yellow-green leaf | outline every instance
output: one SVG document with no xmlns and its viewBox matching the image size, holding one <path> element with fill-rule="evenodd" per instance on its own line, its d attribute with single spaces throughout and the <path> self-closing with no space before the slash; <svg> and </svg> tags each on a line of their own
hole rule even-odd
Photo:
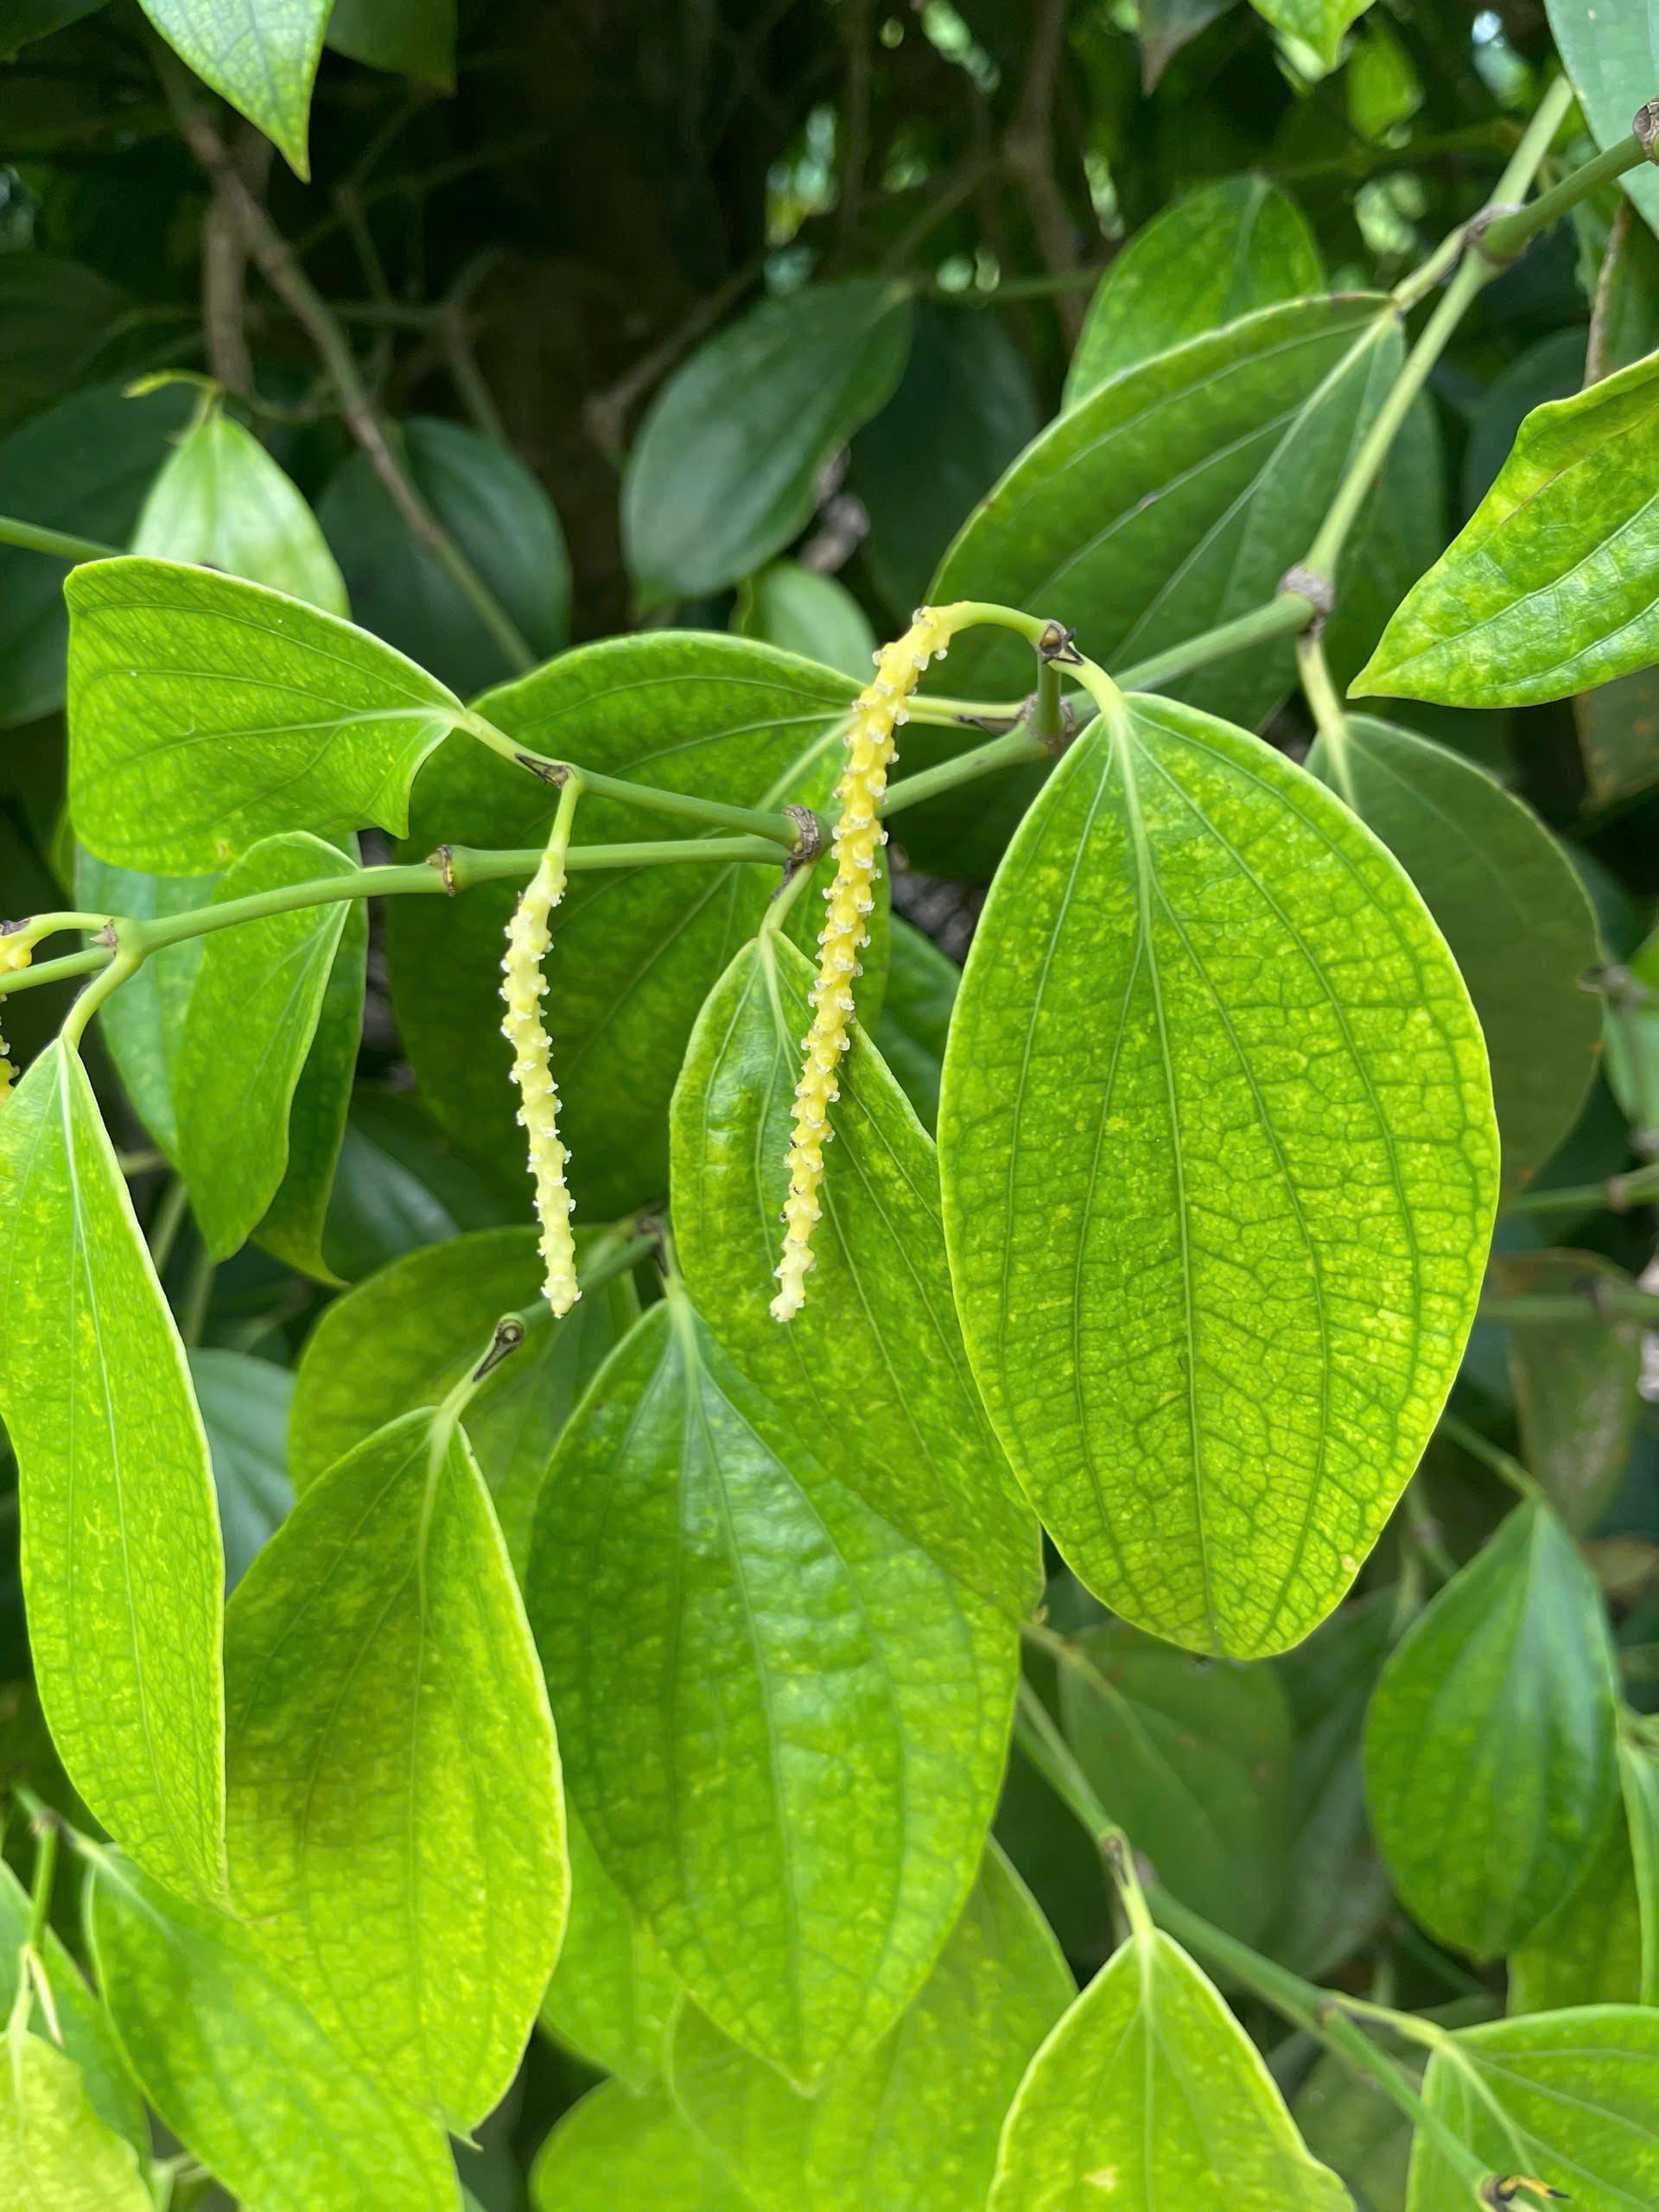
<svg viewBox="0 0 1659 2212">
<path fill-rule="evenodd" d="M 0 2037 L 0 2212 L 153 2212 L 153 2202 L 132 2145 L 109 2128 L 91 2103 L 82 2071 L 70 2056 L 16 2020 Z"/>
<path fill-rule="evenodd" d="M 166 41 L 192 69 L 273 141 L 301 178 L 309 176 L 308 136 L 312 90 L 332 0 L 141 0 L 146 13 Z"/>
<path fill-rule="evenodd" d="M 701 2145 L 663 2087 L 632 2094 L 620 2082 L 610 2082 L 594 2088 L 564 2115 L 543 2143 L 531 2173 L 530 2195 L 534 2212 L 625 2212 L 625 2208 L 650 2207 L 650 2212 L 753 2212 L 753 2208 Z"/>
<path fill-rule="evenodd" d="M 559 2042 L 643 2095 L 665 2072 L 670 2037 L 683 2000 L 681 1989 L 645 1927 L 607 1872 L 573 1808 L 566 1816 L 571 1872 L 570 1908 L 564 1942 L 541 2010 L 541 2023 Z"/>
</svg>

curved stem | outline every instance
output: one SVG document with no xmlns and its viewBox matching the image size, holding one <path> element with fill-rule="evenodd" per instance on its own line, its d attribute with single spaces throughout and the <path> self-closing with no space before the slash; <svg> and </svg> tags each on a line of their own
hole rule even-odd
<svg viewBox="0 0 1659 2212">
<path fill-rule="evenodd" d="M 16 517 L 0 517 L 0 543 L 78 563 L 119 556 L 122 548 L 33 524 Z"/>
<path fill-rule="evenodd" d="M 1260 607 L 1115 673 L 1121 690 L 1150 691 L 1210 664 L 1259 644 L 1305 630 L 1316 612 L 1312 603 L 1293 589 L 1281 591 Z"/>
<path fill-rule="evenodd" d="M 1027 728 L 1022 727 L 888 786 L 876 810 L 884 819 L 942 793 L 1005 768 L 1032 764 L 1051 757 L 1052 749 Z"/>
</svg>

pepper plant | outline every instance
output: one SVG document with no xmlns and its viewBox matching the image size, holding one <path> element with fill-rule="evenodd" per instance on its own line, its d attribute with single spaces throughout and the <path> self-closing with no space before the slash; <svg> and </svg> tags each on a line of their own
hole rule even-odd
<svg viewBox="0 0 1659 2212">
<path fill-rule="evenodd" d="M 1548 27 L 1412 0 L 872 8 L 538 10 L 431 0 L 28 0 L 0 36 L 0 710 L 7 736 L 0 972 L 0 1406 L 10 1449 L 0 1602 L 0 2208 L 825 2212 L 1394 2212 L 1659 2204 L 1659 1439 L 1644 1412 L 1659 1147 L 1659 104 L 1636 0 L 1552 0 Z M 722 194 L 738 247 L 657 323 L 603 289 L 641 206 L 673 225 Z M 648 192 L 596 208 L 593 147 L 614 95 L 675 105 Z M 588 238 L 599 360 L 568 355 L 569 232 Z M 524 85 L 592 143 L 568 175 L 545 115 L 513 135 Z"/>
</svg>

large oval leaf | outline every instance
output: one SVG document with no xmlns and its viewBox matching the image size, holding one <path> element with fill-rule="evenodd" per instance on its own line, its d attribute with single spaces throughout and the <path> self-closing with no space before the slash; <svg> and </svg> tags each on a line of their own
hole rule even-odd
<svg viewBox="0 0 1659 2212">
<path fill-rule="evenodd" d="M 668 1180 L 664 1111 L 698 1007 L 777 887 L 771 870 L 734 862 L 577 874 L 555 916 L 545 1010 L 579 1209 L 604 1219 L 662 1198 Z M 481 712 L 525 745 L 609 774 L 756 807 L 827 800 L 841 763 L 836 722 L 855 693 L 851 681 L 749 639 L 658 632 L 584 647 L 480 702 Z M 387 942 L 400 1031 L 428 1104 L 462 1144 L 493 1162 L 521 1154 L 508 1049 L 499 1034 L 499 960 L 516 892 L 506 885 L 477 887 L 453 906 L 414 899 L 389 902 Z M 406 856 L 421 857 L 440 841 L 518 848 L 546 839 L 557 795 L 474 744 L 450 744 L 420 779 Z M 588 796 L 577 811 L 580 842 L 659 840 L 674 833 L 674 823 L 609 798 Z M 810 893 L 795 907 L 800 927 L 817 928 Z"/>
<path fill-rule="evenodd" d="M 976 1374 L 1014 1471 L 1073 1568 L 1112 1608 L 1154 1633 L 1195 1648 L 1251 1657 L 1294 1644 L 1338 1601 L 1410 1477 L 1454 1376 L 1478 1298 L 1496 1197 L 1497 1145 L 1480 1033 L 1456 968 L 1410 883 L 1376 842 L 1319 785 L 1242 732 L 1166 702 L 1140 698 L 1107 715 L 1074 746 L 1025 821 L 998 873 L 963 976 L 946 1057 L 939 1121 L 945 1224 L 957 1294 Z"/>
<path fill-rule="evenodd" d="M 560 1445 L 536 1517 L 526 1594 L 556 1713 L 571 1796 L 601 1857 L 698 2004 L 728 2034 L 804 2086 L 880 2038 L 927 1976 L 974 1880 L 1002 1772 L 1018 1661 L 1014 1628 L 820 1461 L 810 1427 L 781 1414 L 721 1349 L 677 1286 L 609 1360 Z"/>
<path fill-rule="evenodd" d="M 836 1141 L 827 1153 L 810 1296 L 794 1323 L 782 1330 L 769 1313 L 801 1038 L 810 1022 L 812 969 L 798 950 L 766 931 L 739 954 L 700 1015 L 674 1099 L 672 1205 L 678 1249 L 699 1307 L 749 1378 L 807 1435 L 823 1467 L 927 1553 L 935 1564 L 1016 1618 L 1033 1604 L 1038 1589 L 1037 1531 L 993 1433 L 970 1372 L 954 1308 L 938 1207 L 936 1155 L 879 1055 L 856 1031 L 830 1116 Z"/>
<path fill-rule="evenodd" d="M 860 278 L 768 298 L 693 353 L 663 387 L 645 420 L 627 465 L 623 490 L 623 534 L 628 567 L 648 602 L 667 601 L 719 589 L 756 569 L 794 537 L 812 515 L 821 467 L 893 392 L 909 346 L 910 311 L 906 288 L 875 278 Z"/>
<path fill-rule="evenodd" d="M 1600 958 L 1595 914 L 1579 876 L 1562 849 L 1531 810 L 1474 763 L 1423 736 L 1369 717 L 1354 717 L 1339 749 L 1320 737 L 1308 760 L 1308 769 L 1349 802 L 1409 874 L 1452 950 L 1479 1017 L 1490 1058 L 1505 1190 L 1512 1192 L 1531 1179 L 1574 1126 L 1593 1077 L 1600 1043 L 1600 1008 L 1582 980 Z"/>
<path fill-rule="evenodd" d="M 1023 1885 L 994 1844 L 988 1851 L 976 1885 L 931 1975 L 896 2026 L 874 2051 L 840 2068 L 815 2097 L 804 2097 L 688 2006 L 673 2049 L 674 2097 L 760 2212 L 842 2212 L 852 2205 L 880 2206 L 882 2212 L 952 2212 L 982 2204 L 994 2170 L 1002 2117 L 1038 2045 L 1077 1993 L 1055 1938 Z"/>
<path fill-rule="evenodd" d="M 541 2006 L 541 2024 L 562 2044 L 642 2095 L 664 2076 L 675 2020 L 683 2004 L 683 1991 L 639 1918 L 607 1872 L 573 1808 L 566 1815 L 571 1876 L 570 1911 L 559 1960 Z"/>
<path fill-rule="evenodd" d="M 1554 1515 L 1541 1504 L 1523 1504 L 1415 1621 L 1384 1669 L 1369 1716 L 1364 1754 L 1373 1827 L 1403 1902 L 1434 1936 L 1482 1959 L 1498 1955 L 1527 1939 L 1567 1897 L 1611 1813 L 1617 1785 L 1614 1747 L 1615 1678 L 1606 1624 L 1595 1580 Z M 1503 1853 L 1489 1848 L 1497 1833 L 1506 1838 Z"/>
<path fill-rule="evenodd" d="M 229 1854 L 232 1891 L 264 1953 L 327 2028 L 397 2095 L 464 2130 L 490 2111 L 512 2079 L 557 1954 L 569 1888 L 560 1778 L 552 1723 L 521 1605 L 483 1483 L 462 1432 L 423 1410 L 397 1420 L 309 1488 L 240 1584 L 226 1617 Z"/>
<path fill-rule="evenodd" d="M 1639 2003 L 1642 1999 L 1643 1915 L 1632 1852 L 1632 1823 L 1623 1803 L 1615 1803 L 1598 1845 L 1582 1859 L 1582 1872 L 1566 1898 L 1508 1958 L 1508 2008 L 1515 2015 L 1555 2011 L 1573 2005 Z"/>
<path fill-rule="evenodd" d="M 936 1128 L 943 1061 L 950 1017 L 961 977 L 960 967 L 918 929 L 895 913 L 891 924 L 887 984 L 874 1039 L 885 1062 L 930 1135 Z"/>
<path fill-rule="evenodd" d="M 0 1115 L 0 1218 L 7 1224 L 0 1281 L 0 1404 L 20 1471 L 22 1575 L 35 1680 L 56 1749 L 78 1790 L 112 1835 L 176 1889 L 216 1897 L 223 1887 L 223 1558 L 207 1449 L 178 1335 L 147 1252 L 122 1174 L 79 1056 L 60 1043 L 36 1060 Z"/>
<path fill-rule="evenodd" d="M 1171 1938 L 1149 1929 L 1127 1942 L 1053 2029 L 1027 2073 L 1005 2126 L 988 2212 L 1060 2212 L 1099 2200 L 1116 2212 L 1161 2212 L 1166 2205 L 1188 2212 L 1348 2212 L 1347 2195 L 1335 2176 L 1309 2158 L 1267 2068 L 1208 1979 Z"/>
<path fill-rule="evenodd" d="M 400 835 L 406 827 L 408 791 L 417 768 L 462 712 L 453 695 L 398 652 L 331 615 L 252 583 L 182 565 L 130 556 L 79 568 L 64 588 L 71 613 L 69 668 L 70 801 L 78 835 L 95 854 L 129 867 L 180 875 L 214 872 L 262 836 L 298 829 L 332 837 L 373 823 Z"/>
</svg>

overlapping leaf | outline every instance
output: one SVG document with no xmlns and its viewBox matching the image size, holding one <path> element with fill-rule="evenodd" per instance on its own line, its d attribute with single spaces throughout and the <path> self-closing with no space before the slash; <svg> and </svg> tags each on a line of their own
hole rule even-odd
<svg viewBox="0 0 1659 2212">
<path fill-rule="evenodd" d="M 227 1590 L 233 1587 L 291 1506 L 294 1495 L 288 1474 L 285 1439 L 294 1376 L 274 1362 L 228 1349 L 197 1349 L 190 1354 L 190 1371 L 210 1450 L 225 1554 Z"/>
<path fill-rule="evenodd" d="M 1495 1285 L 1503 1294 L 1551 1294 L 1575 1298 L 1584 1307 L 1583 1320 L 1526 1324 L 1508 1332 L 1510 1369 L 1525 1464 L 1569 1528 L 1581 1534 L 1592 1529 L 1618 1491 L 1629 1465 L 1641 1412 L 1642 1336 L 1637 1323 L 1597 1309 L 1598 1291 L 1629 1292 L 1636 1288 L 1628 1274 L 1597 1253 L 1554 1250 L 1506 1255 L 1494 1263 Z"/>
<path fill-rule="evenodd" d="M 1509 2010 L 1516 2014 L 1552 2012 L 1578 2005 L 1637 2003 L 1642 1999 L 1643 1916 L 1632 1855 L 1632 1826 L 1623 1803 L 1614 1803 L 1599 1843 L 1584 1856 L 1581 1873 L 1564 1901 L 1510 1954 L 1507 1962 Z"/>
<path fill-rule="evenodd" d="M 931 1133 L 937 1122 L 940 1080 L 950 1016 L 961 976 L 960 968 L 914 926 L 895 915 L 891 925 L 887 988 L 874 1035 L 877 1048 L 925 1127 Z"/>
<path fill-rule="evenodd" d="M 132 2144 L 110 2128 L 90 2101 L 86 2081 L 75 2062 L 52 2042 L 15 2022 L 0 2035 L 0 2205 L 7 2212 L 153 2212 L 153 2202 Z"/>
<path fill-rule="evenodd" d="M 563 2044 L 642 2095 L 664 2075 L 673 2026 L 683 2000 L 680 1987 L 636 1914 L 607 1872 L 573 1808 L 567 1815 L 571 1878 L 569 1917 L 558 1962 L 543 2002 L 541 2023 Z"/>
<path fill-rule="evenodd" d="M 54 2014 L 62 2036 L 61 2048 L 80 2071 L 92 2107 L 105 2125 L 138 2149 L 148 2149 L 149 2132 L 141 2101 L 105 2011 L 88 1988 L 80 1970 L 55 1932 L 48 1927 L 40 1948 L 50 1985 Z M 20 1987 L 21 1952 L 32 1936 L 32 1901 L 9 1865 L 0 1861 L 0 2012 L 9 2019 Z"/>
<path fill-rule="evenodd" d="M 614 2212 L 631 2202 L 651 2205 L 652 2212 L 753 2212 L 747 2200 L 703 2149 L 661 2086 L 634 2095 L 620 2082 L 601 2083 L 564 2114 L 542 2146 L 531 2175 L 530 2195 L 534 2212 Z"/>
</svg>

